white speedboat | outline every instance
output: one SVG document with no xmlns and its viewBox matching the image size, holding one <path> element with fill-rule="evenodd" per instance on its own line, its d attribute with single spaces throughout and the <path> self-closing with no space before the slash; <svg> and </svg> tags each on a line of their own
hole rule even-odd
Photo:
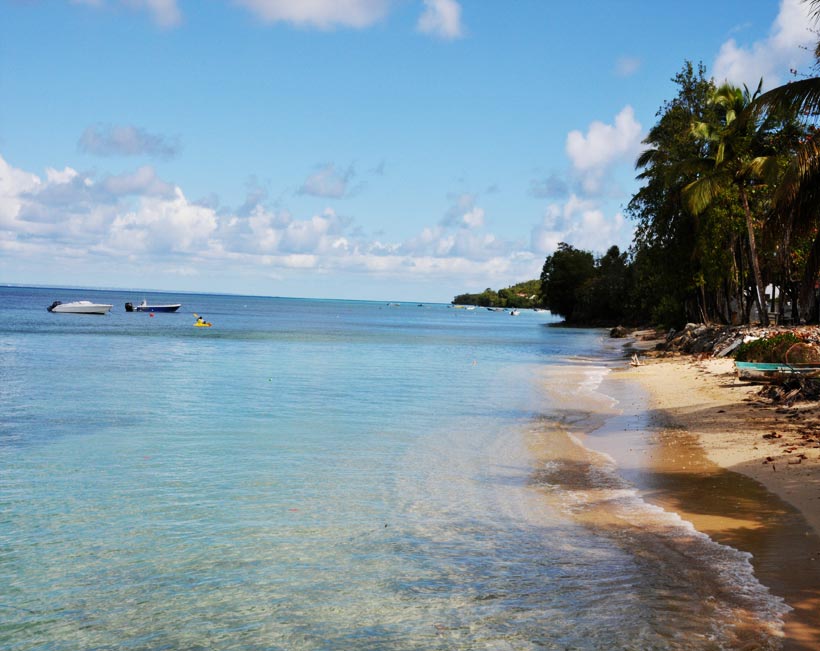
<svg viewBox="0 0 820 651">
<path fill-rule="evenodd" d="M 63 313 L 88 314 L 105 314 L 109 312 L 113 306 L 110 304 L 99 304 L 84 300 L 76 301 L 64 303 L 60 301 L 54 301 L 52 305 L 47 308 L 48 312 Z"/>
</svg>

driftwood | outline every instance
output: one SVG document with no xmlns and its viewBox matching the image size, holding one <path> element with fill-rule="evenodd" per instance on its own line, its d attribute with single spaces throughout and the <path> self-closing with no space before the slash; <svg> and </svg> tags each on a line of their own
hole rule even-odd
<svg viewBox="0 0 820 651">
<path fill-rule="evenodd" d="M 759 395 L 769 399 L 774 403 L 779 404 L 791 405 L 796 402 L 803 401 L 815 401 L 820 400 L 820 379 L 795 376 L 776 384 L 770 384 L 760 390 Z"/>
</svg>

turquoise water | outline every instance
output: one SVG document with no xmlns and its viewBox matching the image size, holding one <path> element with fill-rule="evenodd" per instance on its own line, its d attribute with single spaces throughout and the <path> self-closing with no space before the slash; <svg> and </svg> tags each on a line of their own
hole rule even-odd
<svg viewBox="0 0 820 651">
<path fill-rule="evenodd" d="M 760 648 L 776 648 L 782 605 L 754 580 L 747 557 L 697 534 L 674 516 L 643 504 L 607 460 L 586 450 L 571 430 L 617 407 L 596 389 L 621 352 L 607 345 L 600 331 L 570 331 L 545 327 L 550 315 L 525 311 L 520 316 L 431 305 L 176 294 L 148 296 L 149 300 L 184 303 L 178 314 L 125 313 L 122 304 L 143 299 L 142 294 L 0 287 L 0 648 L 10 651 L 80 649 L 731 649 L 740 614 L 757 627 Z M 54 301 L 79 299 L 114 304 L 106 316 L 51 314 L 44 309 Z M 584 517 L 603 490 L 624 527 L 599 526 Z M 587 456 L 582 480 L 567 483 L 566 445 Z M 202 314 L 215 327 L 193 328 L 193 313 Z"/>
</svg>

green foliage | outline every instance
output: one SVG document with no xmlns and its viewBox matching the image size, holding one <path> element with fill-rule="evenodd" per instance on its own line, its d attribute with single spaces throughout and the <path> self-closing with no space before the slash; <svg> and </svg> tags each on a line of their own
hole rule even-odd
<svg viewBox="0 0 820 651">
<path fill-rule="evenodd" d="M 540 278 L 541 284 L 541 303 L 554 314 L 562 316 L 569 322 L 573 321 L 574 312 L 580 301 L 580 296 L 583 291 L 589 291 L 584 286 L 593 279 L 595 272 L 595 263 L 593 255 L 589 252 L 576 249 L 568 244 L 560 242 L 556 252 L 546 258 Z"/>
<path fill-rule="evenodd" d="M 632 292 L 633 276 L 627 253 L 621 253 L 617 246 L 612 246 L 603 257 L 595 259 L 591 252 L 576 249 L 565 243 L 560 243 L 556 252 L 546 258 L 541 277 L 542 302 L 551 312 L 564 317 L 567 324 L 608 325 L 635 321 L 632 315 L 630 296 Z"/>
<path fill-rule="evenodd" d="M 740 345 L 735 351 L 735 359 L 739 361 L 754 362 L 779 363 L 785 362 L 786 353 L 795 343 L 803 343 L 803 340 L 792 332 L 785 332 L 754 340 Z"/>
<path fill-rule="evenodd" d="M 489 288 L 478 294 L 467 293 L 458 295 L 452 300 L 452 304 L 473 305 L 485 307 L 529 308 L 540 307 L 540 282 L 537 278 L 533 280 L 525 281 L 497 291 Z"/>
</svg>

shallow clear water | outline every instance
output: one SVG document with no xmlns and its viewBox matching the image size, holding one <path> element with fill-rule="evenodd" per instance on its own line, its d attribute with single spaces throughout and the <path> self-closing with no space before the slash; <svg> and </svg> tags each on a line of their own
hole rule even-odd
<svg viewBox="0 0 820 651">
<path fill-rule="evenodd" d="M 619 351 L 607 348 L 599 332 L 545 328 L 549 315 L 524 311 L 521 316 L 444 306 L 180 294 L 147 297 L 184 305 L 178 314 L 124 313 L 122 303 L 144 297 L 126 293 L 0 287 L 0 649 L 52 649 L 721 649 L 749 641 L 775 649 L 782 605 L 754 580 L 747 556 L 709 541 L 674 516 L 642 503 L 606 457 L 588 450 L 572 435 L 618 407 L 596 390 Z M 107 316 L 50 314 L 44 308 L 55 300 L 87 299 L 115 304 Z M 213 329 L 193 328 L 194 311 L 214 323 Z"/>
</svg>

